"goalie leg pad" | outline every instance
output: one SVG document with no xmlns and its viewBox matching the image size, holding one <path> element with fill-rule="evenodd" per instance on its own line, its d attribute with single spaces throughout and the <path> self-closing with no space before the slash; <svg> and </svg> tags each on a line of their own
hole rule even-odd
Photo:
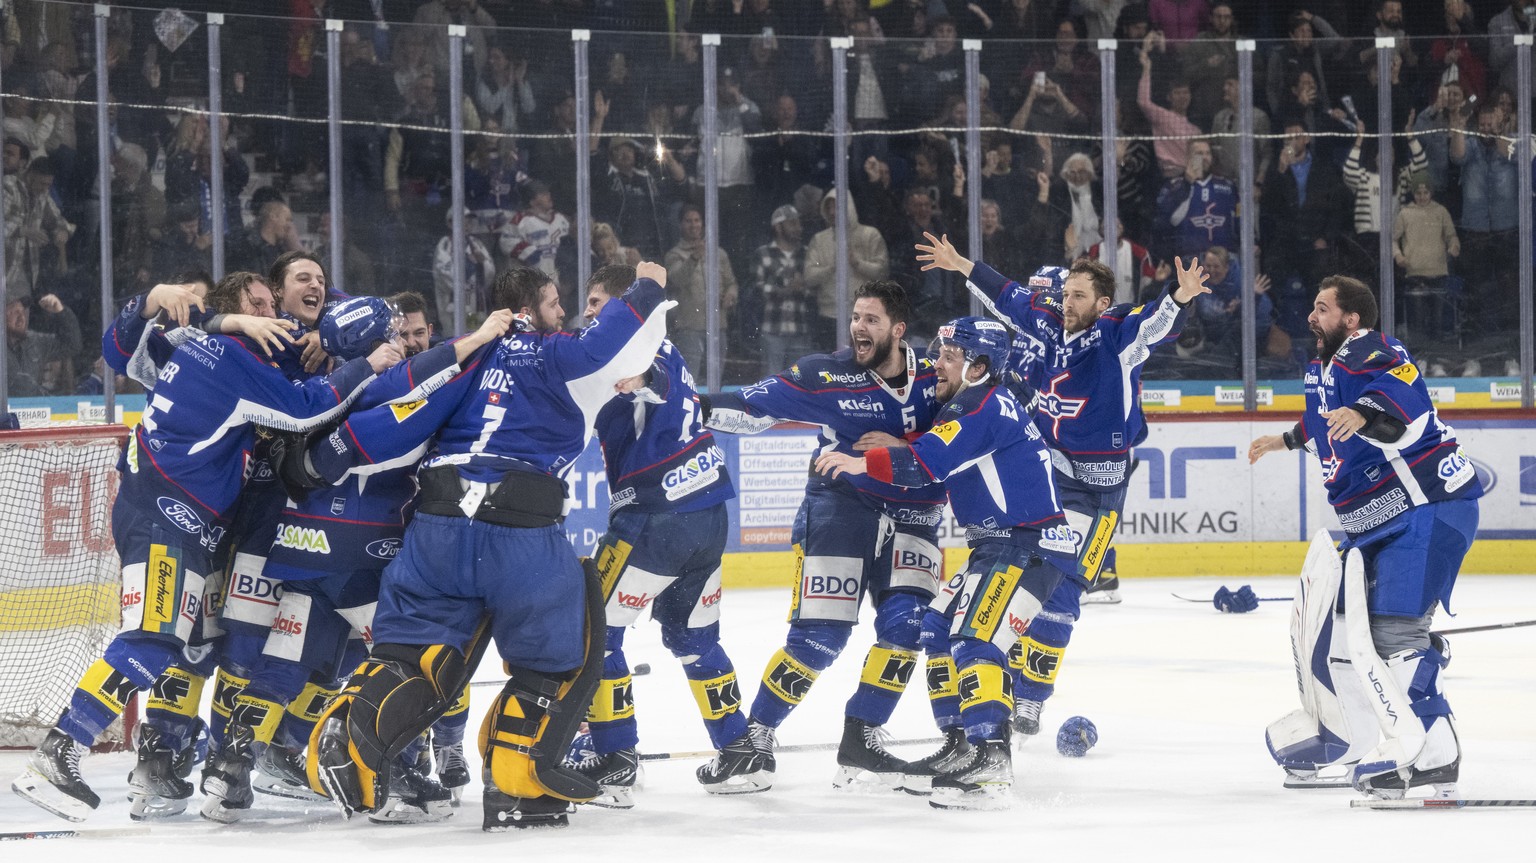
<svg viewBox="0 0 1536 863">
<path fill-rule="evenodd" d="M 1422 726 L 1423 744 L 1410 761 L 1397 760 L 1402 757 L 1390 736 L 1376 749 L 1364 756 L 1355 768 L 1354 781 L 1358 790 L 1400 792 L 1406 787 L 1428 784 L 1443 785 L 1453 783 L 1457 780 L 1460 752 L 1450 707 L 1439 685 L 1439 674 L 1449 661 L 1448 656 L 1432 647 L 1427 649 L 1401 651 L 1388 658 L 1384 664 L 1394 683 L 1404 692 L 1405 704 L 1412 715 L 1406 718 L 1407 726 Z"/>
</svg>

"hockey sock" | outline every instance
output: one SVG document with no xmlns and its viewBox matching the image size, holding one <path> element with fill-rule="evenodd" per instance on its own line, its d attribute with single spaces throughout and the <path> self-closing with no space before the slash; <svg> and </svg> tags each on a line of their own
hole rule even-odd
<svg viewBox="0 0 1536 863">
<path fill-rule="evenodd" d="M 952 657 L 947 654 L 929 655 L 926 666 L 926 681 L 930 705 L 937 728 L 942 731 L 962 725 L 959 685 L 959 674 Z"/>
<path fill-rule="evenodd" d="M 1002 666 L 985 661 L 967 666 L 961 671 L 959 685 L 961 710 L 968 740 L 974 743 L 1004 739 L 1012 715 L 1012 700 L 1007 691 L 1007 676 Z"/>
<path fill-rule="evenodd" d="M 917 650 L 876 643 L 870 648 L 863 665 L 858 686 L 846 707 L 846 715 L 877 726 L 882 726 L 889 720 L 917 665 Z"/>
<path fill-rule="evenodd" d="M 174 660 L 179 650 L 170 642 L 140 638 L 117 637 L 108 647 L 104 656 L 89 667 L 77 685 L 67 709 L 58 721 L 58 727 L 78 742 L 90 747 L 125 709 L 137 692 L 150 688 L 156 679 Z"/>
<path fill-rule="evenodd" d="M 470 688 L 467 683 L 459 697 L 443 716 L 436 721 L 431 728 L 433 748 L 442 748 L 462 743 L 469 716 L 470 698 Z"/>
<path fill-rule="evenodd" d="M 174 663 L 155 679 L 146 703 L 145 722 L 161 733 L 175 750 L 180 751 L 190 744 L 197 734 L 201 700 L 206 678 Z"/>
<path fill-rule="evenodd" d="M 298 694 L 287 701 L 287 707 L 281 720 L 275 742 L 291 750 L 301 751 L 307 746 L 315 725 L 327 705 L 340 692 L 340 686 L 326 687 L 311 681 L 305 683 Z"/>
<path fill-rule="evenodd" d="M 1071 639 L 1080 608 L 1079 601 L 1083 589 L 1065 579 L 1052 593 L 1042 609 L 1030 622 L 1027 632 L 1008 654 L 1008 663 L 1013 679 L 1013 695 L 1019 699 L 1043 702 L 1052 695 L 1064 652 Z"/>
<path fill-rule="evenodd" d="M 831 665 L 846 644 L 852 624 L 811 624 L 793 623 L 784 646 L 769 660 L 751 709 L 751 718 L 776 729 L 794 708 L 803 700 L 821 672 Z"/>
<path fill-rule="evenodd" d="M 242 666 L 221 666 L 216 676 L 212 699 L 212 711 L 209 724 L 210 745 L 216 748 L 221 747 L 224 740 L 225 727 L 229 720 L 237 698 L 250 683 L 249 672 Z"/>
<path fill-rule="evenodd" d="M 745 732 L 747 725 L 746 717 L 740 712 L 741 696 L 737 677 L 732 663 L 721 646 L 717 642 L 702 655 L 683 667 L 713 745 L 719 750 Z"/>
<path fill-rule="evenodd" d="M 621 629 L 616 639 L 614 631 L 618 627 L 609 627 L 608 649 L 604 658 L 602 676 L 587 714 L 587 720 L 595 751 L 601 755 L 636 746 L 638 742 L 638 733 L 632 689 L 632 677 L 619 640 L 623 637 Z"/>
</svg>

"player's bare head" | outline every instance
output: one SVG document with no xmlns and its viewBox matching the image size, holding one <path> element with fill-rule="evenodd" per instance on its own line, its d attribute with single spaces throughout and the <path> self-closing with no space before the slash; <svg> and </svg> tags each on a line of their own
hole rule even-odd
<svg viewBox="0 0 1536 863">
<path fill-rule="evenodd" d="M 394 305 L 402 320 L 399 330 L 399 338 L 407 356 L 413 356 L 430 347 L 433 330 L 432 324 L 427 320 L 425 299 L 421 294 L 413 291 L 406 291 L 394 295 L 388 298 L 389 302 Z"/>
<path fill-rule="evenodd" d="M 186 285 L 196 294 L 200 297 L 206 298 L 214 286 L 214 280 L 207 272 L 199 270 L 192 270 L 177 273 L 171 277 L 168 283 Z"/>
<path fill-rule="evenodd" d="M 588 279 L 586 285 L 586 295 L 583 313 L 584 318 L 589 322 L 595 319 L 609 299 L 623 294 L 636 281 L 636 269 L 632 266 L 621 264 L 610 264 L 597 269 Z"/>
<path fill-rule="evenodd" d="M 324 305 L 327 279 L 323 264 L 318 257 L 308 251 L 290 251 L 282 254 L 274 262 L 270 270 L 268 284 L 278 302 L 280 310 L 290 315 L 306 326 L 311 327 L 317 324 Z"/>
<path fill-rule="evenodd" d="M 905 290 L 900 284 L 890 280 L 877 280 L 866 283 L 856 290 L 850 325 L 850 338 L 855 362 L 863 368 L 878 369 L 888 362 L 904 335 L 911 312 L 911 306 Z"/>
<path fill-rule="evenodd" d="M 553 332 L 561 328 L 565 314 L 560 306 L 557 286 L 543 271 L 517 265 L 498 274 L 493 284 L 493 295 L 496 308 L 508 308 L 517 314 L 526 315 L 539 332 Z"/>
<path fill-rule="evenodd" d="M 1326 363 L 1354 330 L 1374 328 L 1378 314 L 1377 302 L 1369 287 L 1359 280 L 1335 274 L 1323 280 L 1308 319 L 1309 326 L 1317 340 L 1319 355 Z"/>
<path fill-rule="evenodd" d="M 244 314 L 262 317 L 275 317 L 276 309 L 273 294 L 263 276 L 247 271 L 237 271 L 227 274 L 210 289 L 204 300 L 207 311 L 218 314 Z"/>
<path fill-rule="evenodd" d="M 1063 324 L 1066 331 L 1070 333 L 1087 329 L 1095 323 L 1099 315 L 1109 308 L 1116 288 L 1116 281 L 1112 270 L 1104 263 L 1095 259 L 1085 257 L 1077 259 L 1069 270 L 1063 286 Z"/>
</svg>

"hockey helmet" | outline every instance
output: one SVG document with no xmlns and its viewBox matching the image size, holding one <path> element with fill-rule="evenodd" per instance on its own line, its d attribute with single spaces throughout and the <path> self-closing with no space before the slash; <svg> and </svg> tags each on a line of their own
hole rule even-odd
<svg viewBox="0 0 1536 863">
<path fill-rule="evenodd" d="M 1030 277 L 1026 286 L 1033 291 L 1049 291 L 1062 292 L 1070 271 L 1068 267 L 1054 266 L 1042 266 Z"/>
<path fill-rule="evenodd" d="M 938 333 L 929 346 L 929 356 L 937 360 L 941 348 L 952 345 L 960 349 L 968 366 L 978 359 L 985 358 L 989 377 L 996 377 L 1002 373 L 1007 363 L 1011 349 L 1010 333 L 1003 324 L 993 319 L 977 316 L 969 316 L 956 319 L 940 327 Z"/>
<path fill-rule="evenodd" d="M 326 353 L 346 361 L 366 356 L 380 343 L 393 340 L 399 331 L 401 318 L 395 306 L 383 298 L 372 296 L 358 296 L 336 303 L 323 316 L 319 325 L 321 346 Z"/>
</svg>

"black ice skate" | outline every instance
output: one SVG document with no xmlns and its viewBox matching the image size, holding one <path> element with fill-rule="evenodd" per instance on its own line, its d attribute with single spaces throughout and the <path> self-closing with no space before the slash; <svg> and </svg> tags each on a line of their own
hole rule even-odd
<svg viewBox="0 0 1536 863">
<path fill-rule="evenodd" d="M 1040 717 L 1044 702 L 1020 698 L 1015 701 L 1014 713 L 1011 722 L 1013 732 L 1021 737 L 1014 742 L 1023 742 L 1024 737 L 1036 735 L 1040 732 Z"/>
<path fill-rule="evenodd" d="M 100 799 L 82 779 L 79 770 L 79 759 L 87 752 L 87 748 L 59 729 L 54 727 L 28 760 L 26 770 L 11 783 L 13 792 L 42 808 L 69 821 L 81 822 L 99 805 Z"/>
<path fill-rule="evenodd" d="M 972 748 L 967 739 L 963 726 L 944 729 L 944 741 L 937 751 L 919 760 L 908 762 L 901 784 L 902 790 L 914 795 L 925 796 L 932 793 L 932 782 L 935 777 L 954 769 L 970 757 Z"/>
<path fill-rule="evenodd" d="M 130 819 L 137 821 L 170 817 L 184 812 L 195 787 L 176 774 L 176 763 L 178 753 L 160 730 L 147 724 L 142 724 L 137 729 L 136 764 L 128 776 L 130 811 Z"/>
<path fill-rule="evenodd" d="M 1112 570 L 1105 569 L 1094 583 L 1087 588 L 1080 600 L 1083 603 L 1110 604 L 1117 604 L 1121 602 L 1118 575 Z"/>
<path fill-rule="evenodd" d="M 234 822 L 252 806 L 254 796 L 251 775 L 256 760 L 254 728 L 236 723 L 231 723 L 226 727 L 224 746 L 210 753 L 203 771 L 201 788 L 206 798 L 200 810 L 201 817 L 224 824 Z"/>
<path fill-rule="evenodd" d="M 434 748 L 432 751 L 436 766 L 436 772 L 439 783 L 450 791 L 452 798 L 452 806 L 459 806 L 464 787 L 468 785 L 470 778 L 469 766 L 465 756 L 463 742 Z"/>
<path fill-rule="evenodd" d="M 634 807 L 634 793 L 637 787 L 640 771 L 636 750 L 632 747 L 605 754 L 593 753 L 572 765 L 574 770 L 599 785 L 602 794 L 588 803 L 601 808 L 629 809 Z"/>
<path fill-rule="evenodd" d="M 1011 751 L 1006 737 L 1001 740 L 984 741 L 972 747 L 971 756 L 950 772 L 945 773 L 933 779 L 930 806 L 940 809 L 973 810 L 994 810 L 1007 808 L 1012 781 Z"/>
<path fill-rule="evenodd" d="M 567 801 L 546 795 L 534 798 L 513 797 L 497 789 L 488 777 L 483 798 L 484 815 L 483 830 L 487 832 L 503 832 L 510 829 L 523 829 L 541 827 L 568 827 L 570 813 L 574 807 Z"/>
<path fill-rule="evenodd" d="M 274 796 L 307 801 L 319 801 L 324 799 L 309 786 L 304 752 L 273 744 L 268 746 L 256 762 L 256 772 L 252 779 L 252 786 L 255 791 Z"/>
<path fill-rule="evenodd" d="M 834 789 L 855 786 L 896 789 L 901 787 L 909 763 L 892 755 L 884 746 L 890 738 L 882 728 L 853 717 L 845 717 L 844 731 L 837 754 L 838 771 L 833 780 Z"/>
<path fill-rule="evenodd" d="M 720 795 L 754 793 L 768 790 L 772 786 L 775 762 L 773 752 L 776 742 L 773 728 L 750 720 L 747 730 L 720 749 L 716 757 L 695 772 L 698 780 L 707 792 Z"/>
<path fill-rule="evenodd" d="M 453 795 L 433 778 L 413 765 L 407 766 L 397 762 L 390 772 L 387 796 L 367 818 L 376 823 L 427 823 L 441 821 L 452 815 Z"/>
</svg>

